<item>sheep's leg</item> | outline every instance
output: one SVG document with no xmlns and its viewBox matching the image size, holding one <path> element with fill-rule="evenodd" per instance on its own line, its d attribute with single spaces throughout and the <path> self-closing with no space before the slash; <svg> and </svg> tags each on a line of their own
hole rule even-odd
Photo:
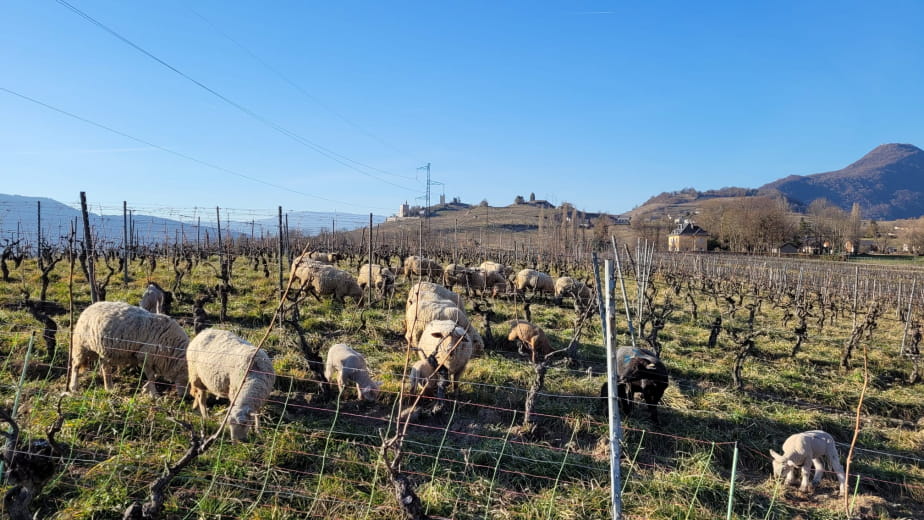
<svg viewBox="0 0 924 520">
<path fill-rule="evenodd" d="M 660 426 L 660 423 L 658 415 L 658 399 L 655 398 L 655 396 L 651 395 L 647 392 L 645 392 L 645 399 L 650 417 L 651 420 L 654 425 Z"/>
<path fill-rule="evenodd" d="M 784 470 L 785 483 L 788 485 L 793 485 L 797 482 L 797 477 L 796 473 L 798 469 L 797 467 L 791 465 L 787 465 Z"/>
<path fill-rule="evenodd" d="M 629 399 L 629 392 L 627 389 L 627 384 L 623 383 L 619 383 L 617 386 L 617 397 L 619 402 L 619 406 L 621 411 L 623 415 L 627 417 L 631 411 L 631 402 Z"/>
<path fill-rule="evenodd" d="M 815 486 L 819 484 L 822 478 L 825 466 L 821 455 L 812 459 L 812 461 L 814 468 L 814 473 L 812 481 Z"/>
<path fill-rule="evenodd" d="M 74 354 L 72 358 L 72 368 L 68 388 L 69 392 L 78 392 L 78 381 L 80 372 L 85 366 L 85 360 L 81 354 L 81 349 L 78 347 L 74 349 Z"/>
<path fill-rule="evenodd" d="M 809 484 L 810 480 L 809 476 L 811 471 L 811 467 L 807 464 L 803 464 L 801 468 L 802 476 L 800 487 L 800 491 L 805 492 L 809 491 Z"/>
<path fill-rule="evenodd" d="M 156 397 L 159 395 L 157 391 L 155 382 L 156 376 L 153 369 L 147 364 L 146 364 L 144 372 L 145 372 L 146 383 L 143 386 L 144 390 L 148 392 L 151 397 Z"/>
<path fill-rule="evenodd" d="M 845 472 L 840 462 L 836 447 L 833 443 L 829 443 L 827 447 L 827 457 L 830 466 L 837 476 L 840 485 L 839 488 L 839 492 L 841 496 L 846 495 L 847 489 L 846 490 L 847 485 Z"/>
<path fill-rule="evenodd" d="M 112 382 L 112 375 L 110 369 L 107 365 L 106 361 L 100 361 L 100 371 L 103 381 L 105 390 L 110 391 L 113 385 Z"/>
<path fill-rule="evenodd" d="M 208 417 L 206 405 L 206 391 L 197 384 L 193 382 L 190 386 L 190 392 L 194 399 L 194 406 L 198 408 L 201 416 L 204 418 Z"/>
</svg>

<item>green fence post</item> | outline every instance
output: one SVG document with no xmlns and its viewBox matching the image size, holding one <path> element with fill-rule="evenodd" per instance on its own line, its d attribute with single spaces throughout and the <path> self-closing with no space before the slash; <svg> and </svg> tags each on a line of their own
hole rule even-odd
<svg viewBox="0 0 924 520">
<path fill-rule="evenodd" d="M 738 446 L 736 441 L 734 445 L 730 484 L 726 520 L 731 520 L 733 511 L 734 494 L 736 475 L 736 471 L 738 455 Z"/>
</svg>

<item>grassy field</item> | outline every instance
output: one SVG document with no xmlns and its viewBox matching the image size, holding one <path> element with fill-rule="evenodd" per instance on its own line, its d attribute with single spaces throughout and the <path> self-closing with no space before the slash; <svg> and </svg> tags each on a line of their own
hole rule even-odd
<svg viewBox="0 0 924 520">
<path fill-rule="evenodd" d="M 781 324 L 783 309 L 764 305 L 755 320 L 762 332 L 743 368 L 743 388 L 731 389 L 735 345 L 725 332 L 715 348 L 708 348 L 709 324 L 724 311 L 711 296 L 697 295 L 698 317 L 694 321 L 679 297 L 656 275 L 655 307 L 674 306 L 659 337 L 672 379 L 661 410 L 662 426 L 656 429 L 639 410 L 624 420 L 623 503 L 627 518 L 720 518 L 726 514 L 736 444 L 738 449 L 732 518 L 819 519 L 846 518 L 845 505 L 830 474 L 813 494 L 782 487 L 769 478 L 769 451 L 794 432 L 819 428 L 835 435 L 843 460 L 854 432 L 856 408 L 864 386 L 862 348 L 847 371 L 838 367 L 840 352 L 853 324 L 844 315 L 822 329 L 812 328 L 799 354 L 792 358 L 793 324 Z M 361 309 L 352 303 L 303 301 L 300 320 L 309 346 L 323 355 L 331 344 L 344 341 L 365 354 L 375 377 L 385 382 L 381 396 L 374 404 L 355 400 L 355 389 L 326 400 L 318 395 L 319 385 L 295 336 L 286 329 L 271 327 L 264 346 L 274 358 L 278 385 L 265 409 L 260 435 L 249 443 L 231 444 L 226 436 L 184 470 L 169 489 L 165 518 L 400 518 L 379 447 L 396 429 L 393 421 L 407 357 L 403 336 L 403 304 L 409 285 L 402 282 L 394 302 Z M 471 362 L 457 396 L 438 414 L 415 417 L 407 432 L 400 471 L 412 480 L 428 514 L 435 518 L 550 519 L 597 519 L 609 516 L 609 475 L 605 417 L 598 394 L 606 365 L 599 319 L 589 319 L 579 339 L 576 360 L 557 363 L 549 370 L 532 427 L 522 428 L 524 399 L 535 373 L 528 361 L 502 342 Z M 87 375 L 81 392 L 63 397 L 64 425 L 58 437 L 72 449 L 32 506 L 43 518 L 119 518 L 130 501 L 146 498 L 148 484 L 187 450 L 190 433 L 171 418 L 187 422 L 207 435 L 217 427 L 228 402 L 214 402 L 209 420 L 203 421 L 189 402 L 170 395 L 154 399 L 142 394 L 139 371 L 123 371 L 114 392 L 105 391 L 98 376 Z M 895 356 L 904 327 L 892 314 L 883 317 L 863 346 L 868 352 L 870 381 L 864 397 L 849 496 L 852 518 L 919 518 L 924 494 L 923 388 L 903 382 L 911 366 Z M 37 296 L 39 272 L 34 261 L 25 260 L 0 287 L 0 386 L 8 409 L 17 401 L 17 417 L 26 437 L 40 438 L 56 416 L 55 405 L 64 389 L 69 314 L 58 315 L 58 349 L 51 358 L 37 335 L 26 365 L 30 335 L 42 327 L 21 305 L 24 289 Z M 265 335 L 278 300 L 275 273 L 267 278 L 242 258 L 234 266 L 227 321 L 213 325 L 229 329 L 256 344 Z M 216 257 L 197 263 L 182 282 L 173 314 L 192 334 L 192 300 L 216 282 Z M 171 286 L 174 267 L 163 258 L 154 270 L 133 262 L 128 285 L 117 279 L 109 285 L 107 299 L 137 303 L 147 279 Z M 560 348 L 573 338 L 577 316 L 570 306 L 534 301 L 531 316 Z M 523 315 L 522 303 L 498 299 L 488 302 L 494 310 L 493 336 L 507 336 L 506 321 Z M 64 260 L 52 271 L 48 299 L 68 308 L 69 265 Z M 76 314 L 90 303 L 86 283 L 78 274 L 73 285 Z M 725 316 L 726 327 L 743 327 L 747 311 Z M 619 329 L 621 345 L 629 342 L 624 318 Z M 217 303 L 205 306 L 215 323 Z M 486 325 L 471 313 L 479 330 Z"/>
</svg>

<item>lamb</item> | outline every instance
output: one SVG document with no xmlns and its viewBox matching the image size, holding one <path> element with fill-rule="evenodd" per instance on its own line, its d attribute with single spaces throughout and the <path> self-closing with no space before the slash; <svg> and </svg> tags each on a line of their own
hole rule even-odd
<svg viewBox="0 0 924 520">
<path fill-rule="evenodd" d="M 342 393 L 349 383 L 355 383 L 359 397 L 368 401 L 375 401 L 378 396 L 381 382 L 372 381 L 369 375 L 366 361 L 362 355 L 347 345 L 342 343 L 335 344 L 329 349 L 325 365 L 325 378 L 331 382 L 334 372 L 338 372 L 337 384 Z"/>
<path fill-rule="evenodd" d="M 419 359 L 410 368 L 406 390 L 409 394 L 416 391 L 418 387 L 422 387 L 420 392 L 425 395 L 432 395 L 436 388 L 437 384 L 437 380 L 433 376 L 435 370 L 428 360 Z"/>
<path fill-rule="evenodd" d="M 169 314 L 169 308 L 173 298 L 171 293 L 163 290 L 156 282 L 149 282 L 140 300 L 139 306 L 152 313 L 165 314 Z"/>
<path fill-rule="evenodd" d="M 372 286 L 384 297 L 393 297 L 395 289 L 395 274 L 387 267 L 383 267 L 378 264 L 371 264 L 372 278 Z M 370 264 L 363 264 L 359 269 L 357 279 L 357 284 L 364 293 L 370 282 Z"/>
<path fill-rule="evenodd" d="M 453 320 L 435 320 L 428 323 L 425 327 L 418 346 L 421 359 L 426 361 L 437 370 L 445 368 L 452 383 L 458 384 L 459 378 L 464 371 L 473 353 L 472 344 L 464 328 L 459 326 Z"/>
<path fill-rule="evenodd" d="M 545 356 L 553 351 L 548 338 L 541 328 L 527 321 L 521 320 L 513 320 L 512 327 L 508 335 L 508 341 L 518 341 L 529 346 L 531 360 L 535 365 L 545 359 Z"/>
<path fill-rule="evenodd" d="M 82 312 L 74 326 L 71 359 L 72 369 L 68 387 L 70 392 L 77 392 L 80 372 L 96 359 L 100 359 L 100 370 L 106 390 L 112 390 L 112 370 L 118 367 L 142 366 L 146 378 L 145 389 L 152 396 L 158 395 L 154 382 L 158 376 L 174 383 L 177 393 L 181 396 L 185 394 L 187 381 L 186 350 L 189 340 L 188 335 L 178 323 L 168 316 L 149 312 L 144 309 L 121 302 L 103 302 L 93 303 Z"/>
<path fill-rule="evenodd" d="M 258 414 L 272 390 L 275 379 L 275 373 L 272 362 L 267 353 L 229 331 L 209 327 L 194 337 L 186 351 L 190 391 L 203 419 L 208 417 L 206 401 L 209 394 L 231 399 L 228 423 L 232 441 L 245 441 L 251 428 L 259 430 Z"/>
<path fill-rule="evenodd" d="M 787 438 L 783 445 L 783 455 L 771 450 L 774 477 L 784 477 L 786 484 L 795 484 L 796 470 L 801 468 L 802 476 L 800 491 L 805 492 L 809 490 L 809 476 L 811 471 L 810 460 L 814 466 L 814 477 L 811 483 L 816 486 L 820 483 L 825 465 L 823 460 L 827 459 L 828 466 L 835 472 L 839 481 L 839 492 L 841 496 L 846 495 L 846 478 L 844 470 L 839 460 L 839 456 L 834 439 L 830 434 L 820 430 L 815 430 L 794 434 Z"/>
<path fill-rule="evenodd" d="M 437 280 L 441 279 L 443 272 L 442 268 L 439 263 L 434 260 L 418 256 L 408 256 L 404 261 L 404 276 L 409 279 L 411 275 L 419 276 L 431 280 Z"/>
<path fill-rule="evenodd" d="M 554 294 L 555 290 L 554 282 L 548 274 L 531 269 L 523 269 L 517 273 L 515 282 L 517 290 L 524 291 L 528 289 L 534 293 L 543 293 Z"/>
<path fill-rule="evenodd" d="M 626 416 L 630 415 L 632 404 L 632 399 L 635 393 L 641 393 L 646 403 L 651 420 L 655 425 L 660 426 L 658 415 L 658 405 L 665 391 L 669 385 L 668 371 L 656 354 L 645 349 L 623 346 L 616 351 L 616 367 L 618 380 L 617 389 L 617 395 L 621 412 Z M 608 397 L 608 384 L 604 382 L 599 396 Z"/>
</svg>

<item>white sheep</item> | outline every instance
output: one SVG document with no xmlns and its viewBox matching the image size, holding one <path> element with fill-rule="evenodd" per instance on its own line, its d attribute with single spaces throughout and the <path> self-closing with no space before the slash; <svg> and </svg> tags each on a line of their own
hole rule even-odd
<svg viewBox="0 0 924 520">
<path fill-rule="evenodd" d="M 794 484 L 796 479 L 796 470 L 801 468 L 802 476 L 800 491 L 809 491 L 809 477 L 811 470 L 810 461 L 814 466 L 814 477 L 811 482 L 815 485 L 819 484 L 825 467 L 824 460 L 827 459 L 828 464 L 836 474 L 840 484 L 839 491 L 842 496 L 846 494 L 846 478 L 844 470 L 839 460 L 839 456 L 834 439 L 830 434 L 820 430 L 814 430 L 795 434 L 786 439 L 783 445 L 783 455 L 770 449 L 770 453 L 773 458 L 773 475 L 778 478 L 782 476 L 787 484 Z"/>
<path fill-rule="evenodd" d="M 443 271 L 442 266 L 434 260 L 418 256 L 413 255 L 407 257 L 404 261 L 403 266 L 404 268 L 403 273 L 406 278 L 410 278 L 413 275 L 418 276 L 432 280 L 437 280 L 441 279 Z"/>
<path fill-rule="evenodd" d="M 297 282 L 303 287 L 310 282 L 318 271 L 331 266 L 326 263 L 311 259 L 310 254 L 306 253 L 295 258 L 292 263 L 290 270 L 290 277 L 294 283 Z"/>
<path fill-rule="evenodd" d="M 548 274 L 531 269 L 523 269 L 517 273 L 515 282 L 517 290 L 524 291 L 528 289 L 535 293 L 545 293 L 554 294 L 555 288 L 553 280 Z"/>
<path fill-rule="evenodd" d="M 464 304 L 461 295 L 450 290 L 438 284 L 430 282 L 419 282 L 411 286 L 408 296 L 407 305 L 412 305 L 419 300 L 434 300 L 443 299 L 453 301 L 458 307 L 462 308 Z"/>
<path fill-rule="evenodd" d="M 451 320 L 465 330 L 473 346 L 475 355 L 480 355 L 484 349 L 484 341 L 480 334 L 471 324 L 464 310 L 460 308 L 451 300 L 429 299 L 423 299 L 407 306 L 405 320 L 405 339 L 411 347 L 416 347 L 426 326 L 433 320 Z"/>
<path fill-rule="evenodd" d="M 359 397 L 368 401 L 375 401 L 378 396 L 381 382 L 373 381 L 369 375 L 368 369 L 364 356 L 344 343 L 338 343 L 329 348 L 325 365 L 325 377 L 330 383 L 335 372 L 338 373 L 337 384 L 342 393 L 350 383 L 355 383 Z"/>
<path fill-rule="evenodd" d="M 437 371 L 440 367 L 445 367 L 450 377 L 451 382 L 458 385 L 459 378 L 464 371 L 473 353 L 472 344 L 464 328 L 459 326 L 453 320 L 436 320 L 428 323 L 425 327 L 418 346 L 418 350 L 421 360 L 428 360 Z"/>
<path fill-rule="evenodd" d="M 149 312 L 161 314 L 168 314 L 168 304 L 172 298 L 156 282 L 150 282 L 147 286 L 140 300 L 139 306 Z"/>
<path fill-rule="evenodd" d="M 159 376 L 174 383 L 177 393 L 184 396 L 187 379 L 187 373 L 185 352 L 189 341 L 188 335 L 178 323 L 168 316 L 149 312 L 144 309 L 121 302 L 103 302 L 93 303 L 81 313 L 74 327 L 71 360 L 72 369 L 68 389 L 72 392 L 77 392 L 80 372 L 96 359 L 100 359 L 100 369 L 105 389 L 112 390 L 112 370 L 118 367 L 142 366 L 146 379 L 145 390 L 153 396 L 158 395 L 153 381 Z"/>
<path fill-rule="evenodd" d="M 309 252 L 307 254 L 310 259 L 327 264 L 335 264 L 340 258 L 340 254 L 336 253 L 322 252 Z"/>
<path fill-rule="evenodd" d="M 566 296 L 573 297 L 580 305 L 586 305 L 591 302 L 593 294 L 592 289 L 583 282 L 567 276 L 563 276 L 555 279 L 554 292 L 556 300 L 559 302 Z"/>
<path fill-rule="evenodd" d="M 407 393 L 414 393 L 419 387 L 424 395 L 432 395 L 436 388 L 437 384 L 436 378 L 432 377 L 435 372 L 434 367 L 430 364 L 428 360 L 419 359 L 411 366 L 408 376 L 408 381 L 406 389 Z"/>
<path fill-rule="evenodd" d="M 513 268 L 497 262 L 493 261 L 484 261 L 478 267 L 486 272 L 495 272 L 499 274 L 501 278 L 505 280 L 512 274 Z"/>
<path fill-rule="evenodd" d="M 319 302 L 322 296 L 331 296 L 342 304 L 345 297 L 352 297 L 358 304 L 363 304 L 363 293 L 356 280 L 350 273 L 329 265 L 326 265 L 320 268 L 310 267 L 305 270 L 306 279 L 302 287 L 307 289 Z"/>
<path fill-rule="evenodd" d="M 379 293 L 383 297 L 393 297 L 395 289 L 395 274 L 388 267 L 384 267 L 378 264 L 371 264 L 372 281 L 372 285 Z M 364 293 L 366 289 L 370 284 L 370 264 L 363 264 L 359 269 L 357 279 L 357 284 Z"/>
<path fill-rule="evenodd" d="M 467 275 L 469 271 L 467 267 L 461 264 L 450 263 L 445 266 L 443 270 L 443 284 L 450 289 L 456 285 L 466 286 L 468 282 Z"/>
<path fill-rule="evenodd" d="M 190 391 L 203 418 L 208 418 L 206 400 L 209 394 L 231 399 L 228 423 L 232 441 L 246 441 L 250 429 L 258 430 L 259 425 L 258 414 L 272 390 L 275 379 L 275 373 L 272 362 L 267 353 L 229 331 L 211 328 L 202 331 L 194 337 L 186 351 Z"/>
</svg>

